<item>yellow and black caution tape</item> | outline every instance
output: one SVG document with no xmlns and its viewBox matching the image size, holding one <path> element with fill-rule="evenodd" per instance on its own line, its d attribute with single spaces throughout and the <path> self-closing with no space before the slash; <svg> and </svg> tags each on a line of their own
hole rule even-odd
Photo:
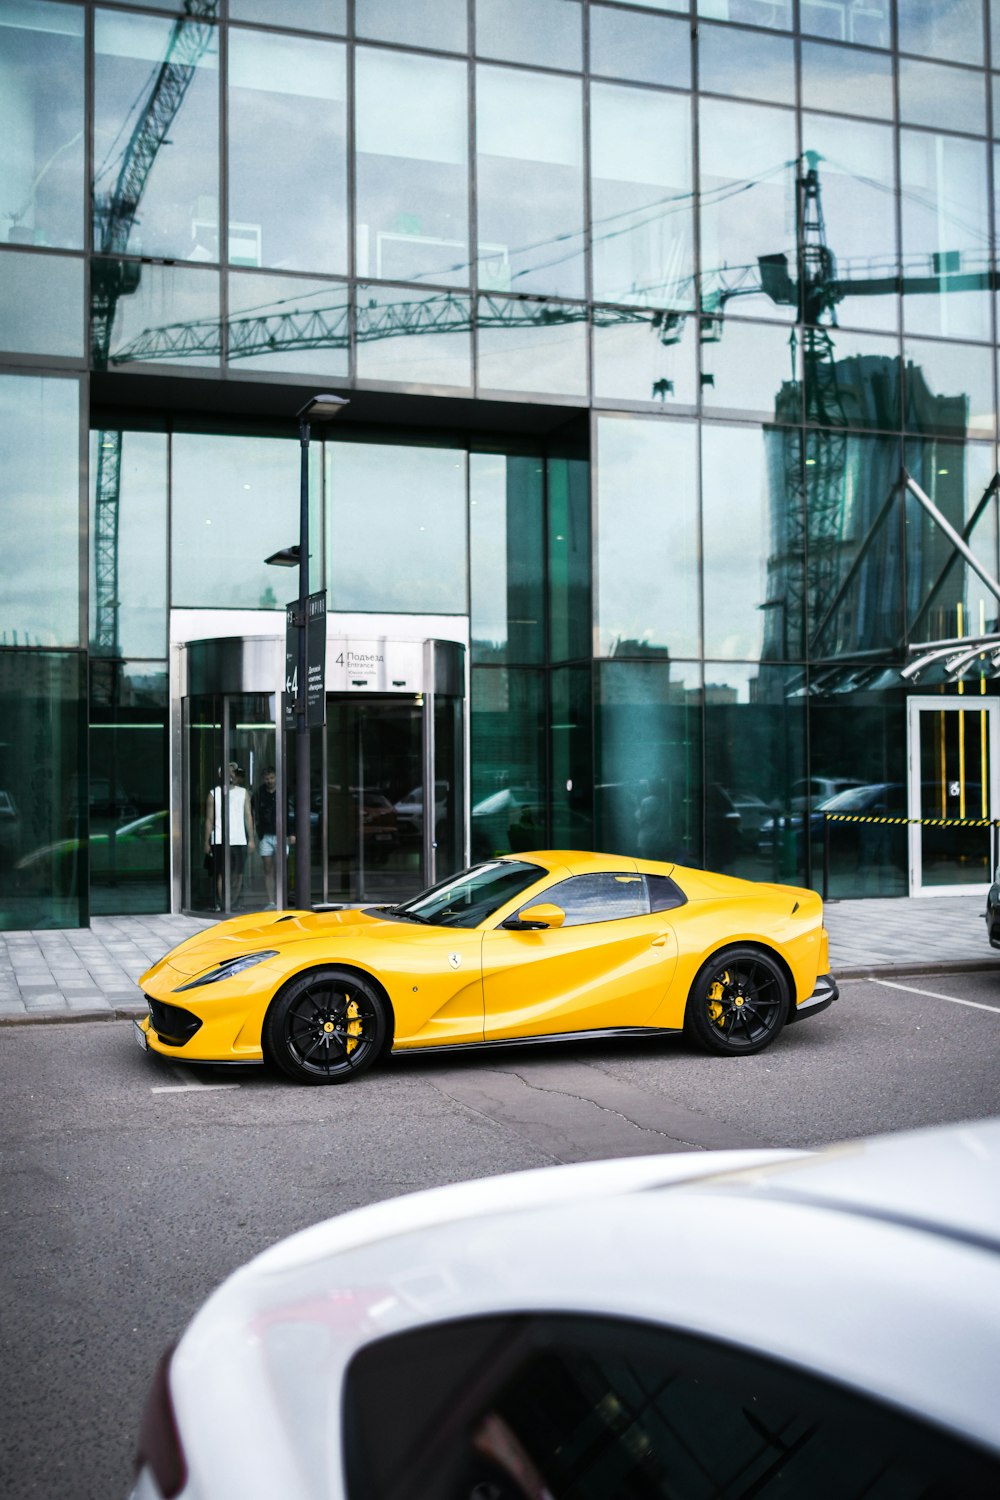
<svg viewBox="0 0 1000 1500">
<path fill-rule="evenodd" d="M 1000 827 L 1000 819 L 981 818 L 977 819 L 917 818 L 905 817 L 855 815 L 824 813 L 821 815 L 829 822 L 836 821 L 840 822 L 893 825 L 909 825 L 916 824 L 935 827 L 956 826 L 979 827 Z"/>
</svg>

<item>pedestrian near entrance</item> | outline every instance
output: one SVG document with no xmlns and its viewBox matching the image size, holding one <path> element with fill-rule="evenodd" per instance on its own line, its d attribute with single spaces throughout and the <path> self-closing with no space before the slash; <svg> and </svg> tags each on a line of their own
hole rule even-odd
<svg viewBox="0 0 1000 1500">
<path fill-rule="evenodd" d="M 251 801 L 253 817 L 264 876 L 267 906 L 273 908 L 275 904 L 275 858 L 277 834 L 276 817 L 276 771 L 274 766 L 266 766 L 262 780 L 253 793 Z"/>
<path fill-rule="evenodd" d="M 247 852 L 255 849 L 255 833 L 250 799 L 247 793 L 243 769 L 235 762 L 230 762 L 228 769 L 228 833 L 230 868 L 230 896 L 232 910 L 238 907 L 242 888 Z M 209 794 L 206 803 L 205 834 L 205 855 L 214 873 L 216 890 L 216 909 L 221 910 L 224 904 L 223 823 L 223 799 L 221 786 L 217 785 Z"/>
</svg>

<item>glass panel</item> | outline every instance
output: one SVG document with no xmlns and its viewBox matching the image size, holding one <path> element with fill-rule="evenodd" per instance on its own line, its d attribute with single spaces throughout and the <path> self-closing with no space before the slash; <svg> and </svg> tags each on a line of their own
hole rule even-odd
<svg viewBox="0 0 1000 1500">
<path fill-rule="evenodd" d="M 463 812 L 464 806 L 464 700 L 436 695 L 434 704 L 435 724 L 435 764 L 433 771 L 435 814 L 435 879 L 439 881 L 465 868 Z"/>
<path fill-rule="evenodd" d="M 801 116 L 805 172 L 815 167 L 817 196 L 813 201 L 811 218 L 821 215 L 825 225 L 825 242 L 833 257 L 833 283 L 824 308 L 835 306 L 837 321 L 863 328 L 897 329 L 900 316 L 897 289 L 898 261 L 895 192 L 896 176 L 893 132 L 890 127 L 815 115 Z M 822 291 L 818 275 L 814 283 L 818 292 Z"/>
<path fill-rule="evenodd" d="M 83 710 L 85 691 L 82 655 L 0 650 L 0 719 L 4 727 L 0 752 L 0 930 L 87 926 L 86 890 L 85 724 Z"/>
<path fill-rule="evenodd" d="M 356 77 L 357 163 L 357 266 L 360 277 L 467 285 L 469 281 L 467 73 L 466 65 L 446 60 L 358 48 Z"/>
<path fill-rule="evenodd" d="M 672 408 L 695 407 L 697 400 L 698 381 L 696 343 L 697 320 L 686 316 L 628 309 L 594 308 L 592 333 L 595 397 L 613 401 L 662 402 Z"/>
<path fill-rule="evenodd" d="M 545 742 L 544 682 L 541 673 L 511 669 L 478 667 L 471 671 L 471 849 L 473 862 L 512 852 L 522 852 L 548 846 L 545 834 Z"/>
<path fill-rule="evenodd" d="M 813 776 L 793 789 L 793 811 L 786 820 L 785 837 L 790 824 L 796 844 L 801 843 L 808 826 L 813 886 L 837 900 L 869 896 L 900 896 L 908 893 L 908 828 L 904 825 L 839 822 L 832 817 L 825 826 L 824 811 L 845 816 L 907 816 L 905 689 L 897 671 L 887 672 L 878 667 L 844 664 L 813 676 L 808 713 Z"/>
<path fill-rule="evenodd" d="M 358 307 L 356 326 L 358 378 L 388 381 L 397 384 L 467 387 L 472 386 L 470 299 L 466 296 L 359 284 L 357 289 Z"/>
<path fill-rule="evenodd" d="M 705 595 L 705 655 L 718 658 L 794 661 L 802 655 L 804 529 L 800 485 L 784 482 L 782 461 L 788 452 L 779 433 L 762 429 L 706 424 L 702 430 L 703 532 Z"/>
<path fill-rule="evenodd" d="M 898 0 L 898 44 L 901 50 L 921 56 L 960 62 L 982 63 L 984 59 L 983 7 L 979 0 L 935 0 L 935 4 L 928 4 L 926 0 Z"/>
<path fill-rule="evenodd" d="M 794 44 L 791 38 L 776 37 L 730 27 L 703 25 L 698 30 L 699 54 L 698 86 L 701 91 L 729 96 L 739 95 L 764 101 L 795 104 L 795 71 Z"/>
<path fill-rule="evenodd" d="M 805 699 L 801 692 L 802 671 L 769 665 L 707 662 L 705 666 L 706 836 L 706 866 L 751 879 L 764 879 L 803 884 L 806 872 L 806 849 L 798 832 L 787 825 L 788 788 L 802 777 L 805 766 Z"/>
<path fill-rule="evenodd" d="M 800 28 L 804 34 L 827 38 L 832 40 L 888 48 L 891 44 L 890 0 L 800 0 Z"/>
<path fill-rule="evenodd" d="M 325 33 L 343 34 L 346 30 L 346 0 L 229 0 L 229 19 L 295 29 L 310 30 Z"/>
<path fill-rule="evenodd" d="M 346 103 L 345 47 L 336 43 L 232 29 L 229 47 L 229 225 L 228 258 L 231 264 L 298 270 L 343 272 L 347 270 Z"/>
<path fill-rule="evenodd" d="M 348 292 L 347 285 L 300 278 L 231 273 L 228 278 L 229 315 L 226 326 L 227 360 L 232 371 L 271 370 L 331 377 L 346 377 L 349 370 L 349 337 Z"/>
<path fill-rule="evenodd" d="M 195 911 L 221 910 L 224 900 L 224 875 L 214 851 L 216 797 L 214 789 L 221 784 L 223 751 L 222 700 L 216 697 L 202 696 L 189 698 L 185 703 L 187 743 L 187 778 L 185 816 L 185 902 Z M 218 802 L 224 821 L 227 815 L 225 799 Z"/>
<path fill-rule="evenodd" d="M 702 862 L 702 706 L 701 667 L 695 663 L 665 662 L 606 662 L 599 664 L 597 679 L 595 798 L 595 831 L 597 848 L 628 856 L 700 866 Z"/>
<path fill-rule="evenodd" d="M 911 641 L 945 640 L 996 631 L 999 603 L 911 494 L 905 498 L 908 635 Z M 958 532 L 962 533 L 988 575 L 998 576 L 997 529 L 997 501 L 984 495 L 996 471 L 992 444 L 958 443 L 929 439 L 905 442 L 906 469 Z"/>
<path fill-rule="evenodd" d="M 963 345 L 926 340 L 904 339 L 905 378 L 905 427 L 911 431 L 984 437 L 992 436 L 997 431 L 993 386 L 993 357 L 988 347 Z"/>
<path fill-rule="evenodd" d="M 801 421 L 801 387 L 798 368 L 798 335 L 780 326 L 743 323 L 728 317 L 716 320 L 706 320 L 705 332 L 712 335 L 711 339 L 703 337 L 701 386 L 703 406 L 706 412 L 725 411 L 732 415 L 761 415 L 784 423 Z"/>
<path fill-rule="evenodd" d="M 653 10 L 679 12 L 687 13 L 689 7 L 685 0 L 630 0 L 631 4 Z"/>
<path fill-rule="evenodd" d="M 330 442 L 326 446 L 329 535 L 327 572 L 331 610 L 464 614 L 468 611 L 465 454 L 458 449 Z M 378 559 L 377 567 L 359 567 L 359 557 L 367 552 Z"/>
<path fill-rule="evenodd" d="M 994 73 L 989 75 L 989 84 L 992 102 L 992 115 L 991 134 L 995 137 L 1000 136 L 1000 75 Z M 994 51 L 1000 49 L 1000 36 L 997 32 L 997 26 L 1000 26 L 1000 16 L 994 28 L 994 34 L 998 36 L 994 44 Z"/>
<path fill-rule="evenodd" d="M 978 72 L 905 58 L 899 58 L 899 77 L 900 118 L 903 123 L 932 126 L 984 135 L 986 131 L 985 75 Z"/>
<path fill-rule="evenodd" d="M 135 363 L 160 363 L 199 368 L 218 367 L 221 351 L 219 300 L 220 279 L 218 271 L 132 262 L 94 260 L 91 266 L 91 334 L 93 363 L 99 369 Z"/>
<path fill-rule="evenodd" d="M 801 50 L 802 101 L 804 108 L 872 116 L 892 121 L 894 111 L 892 59 L 884 54 L 845 47 L 802 41 Z"/>
<path fill-rule="evenodd" d="M 693 424 L 655 420 L 627 420 L 598 418 L 597 455 L 598 518 L 597 557 L 599 649 L 602 656 L 697 656 L 700 647 L 696 429 Z"/>
<path fill-rule="evenodd" d="M 586 397 L 587 388 L 586 354 L 587 334 L 587 311 L 583 305 L 519 301 L 483 296 L 478 299 L 478 384 L 481 390 L 516 391 Z"/>
<path fill-rule="evenodd" d="M 593 74 L 687 89 L 691 88 L 690 28 L 687 21 L 655 17 L 595 4 L 590 7 L 590 69 Z"/>
<path fill-rule="evenodd" d="M 901 408 L 901 369 L 897 339 L 857 333 L 838 328 L 811 330 L 804 354 L 806 421 L 829 427 L 899 429 Z"/>
<path fill-rule="evenodd" d="M 543 459 L 476 453 L 470 455 L 470 540 L 472 660 L 476 663 L 493 662 L 536 663 L 544 657 Z"/>
<path fill-rule="evenodd" d="M 596 300 L 677 309 L 693 306 L 693 227 L 690 101 L 683 97 L 595 82 L 591 90 L 593 294 Z"/>
<path fill-rule="evenodd" d="M 991 828 L 962 825 L 959 820 L 987 819 L 990 815 L 990 770 L 992 753 L 987 712 L 970 705 L 968 710 L 936 711 L 927 710 L 919 712 L 920 813 L 923 818 L 948 820 L 946 826 L 922 826 L 920 830 L 921 848 L 921 886 L 925 889 L 990 883 L 992 873 L 990 863 Z"/>
<path fill-rule="evenodd" d="M 805 484 L 809 522 L 809 651 L 815 662 L 835 663 L 838 658 L 852 659 L 880 649 L 898 652 L 903 638 L 902 591 L 903 566 L 900 504 L 897 489 L 901 460 L 897 438 L 870 438 L 834 431 L 807 435 Z"/>
<path fill-rule="evenodd" d="M 77 380 L 0 375 L 0 468 L 4 485 L 4 562 L 0 577 L 0 646 L 77 645 L 80 639 L 80 390 Z"/>
<path fill-rule="evenodd" d="M 7 351 L 79 358 L 84 355 L 84 264 L 82 259 L 6 251 L 0 258 L 0 346 Z"/>
<path fill-rule="evenodd" d="M 551 711 L 550 778 L 551 841 L 555 848 L 594 850 L 593 788 L 592 675 L 589 665 L 557 669 L 550 674 Z"/>
<path fill-rule="evenodd" d="M 97 10 L 95 20 L 94 181 L 94 243 L 99 252 L 194 260 L 218 261 L 218 67 L 216 26 L 204 20 L 164 19 Z"/>
<path fill-rule="evenodd" d="M 476 50 L 479 55 L 532 64 L 544 59 L 546 66 L 580 71 L 582 64 L 581 6 L 578 0 L 476 0 Z"/>
<path fill-rule="evenodd" d="M 796 158 L 795 117 L 791 112 L 761 106 L 704 99 L 701 103 L 701 213 L 702 307 L 709 313 L 725 308 L 731 314 L 792 318 L 796 299 L 780 304 L 764 292 L 758 257 L 786 255 L 788 266 L 795 264 L 795 226 L 788 210 Z"/>
<path fill-rule="evenodd" d="M 462 52 L 467 49 L 467 0 L 409 0 L 402 6 L 396 0 L 355 0 L 355 28 L 358 36 L 413 46 Z"/>
<path fill-rule="evenodd" d="M 900 134 L 904 288 L 904 324 L 910 332 L 969 338 L 989 336 L 989 229 L 986 144 L 945 135 L 902 130 Z"/>
<path fill-rule="evenodd" d="M 788 30 L 792 29 L 792 0 L 697 0 L 697 11 L 701 17 L 712 20 L 731 21 L 756 26 Z"/>
<path fill-rule="evenodd" d="M 584 296 L 583 116 L 580 80 L 481 66 L 477 70 L 477 187 L 479 283 L 482 288 L 578 297 Z"/>
<path fill-rule="evenodd" d="M 297 574 L 287 573 L 282 580 L 265 564 L 265 558 L 298 539 L 299 445 L 288 440 L 178 433 L 172 438 L 172 602 L 175 607 L 252 608 L 282 608 L 273 591 L 282 586 L 290 597 L 296 590 Z"/>
<path fill-rule="evenodd" d="M 252 694 L 227 697 L 226 707 L 229 723 L 229 752 L 235 768 L 229 794 L 230 804 L 228 817 L 230 910 L 260 910 L 275 903 L 276 816 L 276 780 L 267 773 L 276 760 L 275 695 Z"/>
<path fill-rule="evenodd" d="M 166 663 L 92 660 L 90 684 L 89 801 L 90 912 L 95 913 L 163 912 L 170 909 L 169 876 L 170 827 L 168 805 L 168 691 Z"/>
<path fill-rule="evenodd" d="M 0 223 L 2 238 L 10 243 L 75 248 L 83 247 L 84 140 L 84 12 L 78 7 L 41 0 L 22 0 L 15 6 L 5 6 L 0 18 Z"/>
<path fill-rule="evenodd" d="M 164 433 L 107 431 L 90 434 L 90 552 L 90 638 L 92 651 L 103 656 L 163 657 L 167 650 L 167 438 Z"/>
<path fill-rule="evenodd" d="M 592 650 L 592 626 L 589 465 L 585 460 L 551 455 L 547 460 L 548 516 L 549 659 L 554 662 L 590 657 Z"/>
</svg>

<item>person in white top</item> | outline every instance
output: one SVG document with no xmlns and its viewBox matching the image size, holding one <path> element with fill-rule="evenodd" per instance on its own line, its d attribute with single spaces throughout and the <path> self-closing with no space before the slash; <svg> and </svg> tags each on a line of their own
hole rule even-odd
<svg viewBox="0 0 1000 1500">
<path fill-rule="evenodd" d="M 230 896 L 232 909 L 237 909 L 242 888 L 247 852 L 255 849 L 255 837 L 252 810 L 242 769 L 236 762 L 230 762 L 228 769 L 228 830 L 230 865 Z M 206 863 L 215 875 L 217 911 L 222 909 L 224 892 L 223 847 L 223 804 L 221 787 L 217 785 L 209 794 L 206 802 L 205 845 Z"/>
</svg>

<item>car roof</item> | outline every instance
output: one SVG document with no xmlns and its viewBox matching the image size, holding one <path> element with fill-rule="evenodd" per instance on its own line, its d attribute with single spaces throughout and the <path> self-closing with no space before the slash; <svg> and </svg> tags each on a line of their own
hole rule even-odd
<svg viewBox="0 0 1000 1500">
<path fill-rule="evenodd" d="M 170 1384 L 180 1419 L 218 1430 L 237 1416 L 261 1377 L 247 1356 L 263 1327 L 303 1316 L 325 1319 L 334 1386 L 357 1350 L 371 1341 L 427 1323 L 494 1314 L 569 1313 L 633 1320 L 674 1328 L 809 1371 L 912 1413 L 1000 1454 L 1000 1410 L 987 1394 L 1000 1388 L 1000 1119 L 840 1146 L 814 1156 L 788 1151 L 682 1153 L 549 1168 L 446 1187 L 373 1205 L 319 1224 L 266 1251 L 227 1281 L 196 1316 L 174 1355 Z M 260 1426 L 260 1444 L 282 1442 L 280 1416 Z M 293 1405 L 305 1374 L 290 1367 L 283 1396 Z"/>
</svg>

